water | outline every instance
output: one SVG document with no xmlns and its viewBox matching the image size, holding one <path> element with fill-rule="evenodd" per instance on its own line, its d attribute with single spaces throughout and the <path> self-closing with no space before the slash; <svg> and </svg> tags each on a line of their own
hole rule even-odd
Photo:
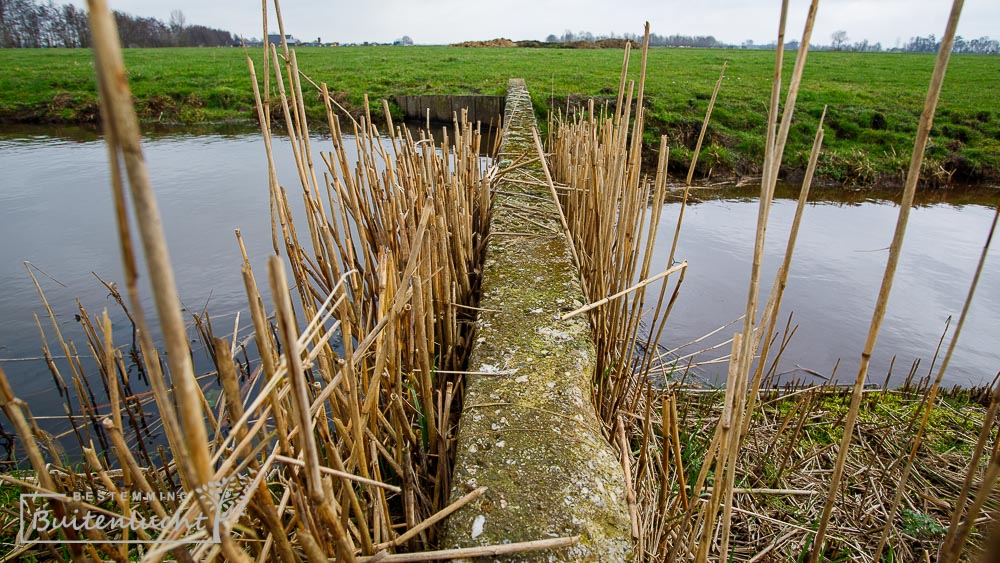
<svg viewBox="0 0 1000 563">
<path fill-rule="evenodd" d="M 0 166 L 5 172 L 0 184 L 0 343 L 0 361 L 17 396 L 27 400 L 35 415 L 63 415 L 61 400 L 44 361 L 33 359 L 41 356 L 41 339 L 32 313 L 39 315 L 53 356 L 63 356 L 51 325 L 22 261 L 30 261 L 65 337 L 74 341 L 82 356 L 87 357 L 86 338 L 75 317 L 77 297 L 91 315 L 107 307 L 115 327 L 115 341 L 119 346 L 131 341 L 130 324 L 93 273 L 108 281 L 120 283 L 123 278 L 111 197 L 106 147 L 94 132 L 78 128 L 59 129 L 22 128 L 0 134 Z M 179 294 L 187 314 L 208 310 L 217 336 L 231 336 L 237 312 L 241 312 L 240 335 L 245 336 L 252 329 L 240 269 L 242 260 L 233 229 L 240 229 L 265 302 L 269 302 L 265 264 L 272 250 L 265 150 L 258 131 L 240 127 L 189 132 L 152 132 L 146 137 L 144 147 L 174 268 Z M 300 190 L 291 149 L 286 137 L 274 137 L 279 182 L 293 194 Z M 157 329 L 144 265 L 140 265 L 140 289 L 151 328 Z M 212 369 L 193 327 L 190 333 L 196 367 L 202 373 Z M 57 435 L 69 427 L 63 420 L 47 420 L 44 429 Z M 71 387 L 69 364 L 61 358 L 55 362 Z M 292 211 L 302 217 L 302 198 L 291 197 Z M 139 394 L 149 388 L 133 379 L 133 390 Z M 329 140 L 317 135 L 312 141 L 329 145 Z M 97 373 L 85 358 L 87 372 Z M 133 225 L 133 236 L 138 246 L 138 235 Z"/>
<path fill-rule="evenodd" d="M 0 298 L 0 361 L 17 395 L 29 401 L 36 415 L 62 415 L 61 403 L 44 361 L 19 359 L 40 356 L 40 338 L 32 313 L 40 315 L 53 354 L 60 355 L 54 334 L 22 261 L 31 261 L 64 333 L 83 352 L 86 340 L 75 318 L 77 297 L 92 314 L 107 306 L 116 326 L 116 344 L 128 343 L 131 335 L 124 317 L 91 271 L 112 282 L 122 279 L 108 178 L 106 149 L 94 131 L 45 127 L 0 131 Z M 231 334 L 236 312 L 241 310 L 240 335 L 250 330 L 240 269 L 241 261 L 233 230 L 240 227 L 255 271 L 262 272 L 272 251 L 265 155 L 259 132 L 239 128 L 149 132 L 144 145 L 184 306 L 190 313 L 209 309 L 217 335 Z M 794 311 L 798 330 L 783 359 L 783 370 L 805 368 L 828 374 L 840 357 L 839 379 L 853 380 L 877 293 L 898 208 L 890 199 L 850 195 L 847 199 L 815 201 L 807 208 L 782 311 Z M 948 315 L 957 317 L 992 216 L 996 194 L 932 195 L 935 199 L 914 209 L 893 293 L 871 369 L 872 380 L 881 383 L 893 354 L 897 356 L 894 382 L 900 382 L 914 358 L 923 358 L 925 372 Z M 745 193 L 727 191 L 721 197 L 694 204 L 687 210 L 677 257 L 689 260 L 689 272 L 661 343 L 670 349 L 735 319 L 744 310 L 757 203 Z M 973 308 L 947 377 L 947 383 L 971 385 L 989 382 L 1000 368 L 1000 255 L 992 251 Z M 794 209 L 794 201 L 778 198 L 770 222 L 763 286 L 769 289 Z M 289 144 L 278 136 L 275 147 L 280 182 L 295 194 L 299 186 Z M 656 268 L 662 268 L 679 205 L 670 202 L 663 213 Z M 717 380 L 726 365 L 716 364 L 699 368 L 706 380 Z M 737 325 L 687 351 L 692 352 L 730 337 Z M 147 314 L 153 314 L 147 284 L 143 283 Z M 292 198 L 293 211 L 301 216 L 301 198 Z M 330 147 L 322 136 L 316 136 L 313 147 Z M 701 355 L 706 360 L 726 353 L 722 349 Z M 195 361 L 205 362 L 205 354 L 195 349 Z M 58 361 L 65 375 L 70 372 L 64 360 Z M 66 430 L 53 420 L 52 432 Z M 788 375 L 810 377 L 800 371 Z"/>
<path fill-rule="evenodd" d="M 837 381 L 854 382 L 876 301 L 899 209 L 893 194 L 867 194 L 822 189 L 805 210 L 778 325 L 783 328 L 789 312 L 798 328 L 778 367 L 784 380 L 801 379 L 808 383 L 823 381 L 811 371 L 830 376 L 838 359 Z M 890 383 L 902 384 L 914 359 L 922 358 L 919 376 L 926 375 L 949 314 L 954 330 L 994 214 L 998 193 L 994 190 L 923 193 L 912 212 L 885 318 L 869 371 L 869 383 L 883 384 L 893 356 L 897 356 Z M 660 344 L 672 349 L 735 319 L 744 313 L 751 266 L 758 206 L 747 190 L 727 190 L 686 209 L 676 259 L 689 261 L 686 279 Z M 948 384 L 979 385 L 992 381 L 1000 368 L 1000 249 L 994 240 L 969 316 L 944 381 Z M 768 227 L 760 298 L 762 307 L 782 258 L 797 202 L 787 190 L 774 201 Z M 663 211 L 655 268 L 663 268 L 680 205 L 672 202 Z M 743 325 L 738 322 L 712 338 L 683 349 L 682 354 L 696 352 L 732 337 Z M 698 373 L 713 383 L 725 377 L 726 363 L 704 365 Z M 729 345 L 697 356 L 702 361 L 729 353 Z"/>
</svg>

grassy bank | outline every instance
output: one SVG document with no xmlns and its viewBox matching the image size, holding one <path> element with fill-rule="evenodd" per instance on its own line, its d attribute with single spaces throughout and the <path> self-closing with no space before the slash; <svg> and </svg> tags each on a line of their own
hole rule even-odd
<svg viewBox="0 0 1000 563">
<path fill-rule="evenodd" d="M 380 113 L 380 98 L 401 94 L 503 93 L 508 77 L 525 76 L 540 118 L 544 119 L 553 104 L 561 109 L 592 96 L 614 101 L 606 79 L 620 73 L 620 50 L 470 49 L 447 47 L 300 48 L 299 65 L 307 75 L 327 82 L 339 101 L 360 112 L 365 91 L 371 96 L 373 111 Z M 933 66 L 933 55 L 909 54 L 811 52 L 786 159 L 786 169 L 791 176 L 804 169 L 811 138 L 823 106 L 829 104 L 828 133 L 818 172 L 821 181 L 853 184 L 898 183 L 908 162 L 926 80 Z M 757 175 L 763 155 L 765 118 L 773 53 L 762 51 L 683 49 L 652 49 L 649 60 L 646 138 L 656 148 L 661 133 L 670 137 L 672 170 L 685 170 L 713 84 L 724 60 L 730 64 L 699 166 L 701 175 Z M 126 64 L 143 119 L 187 123 L 254 117 L 246 67 L 240 49 L 133 49 L 126 51 Z M 935 183 L 996 181 L 1000 176 L 1000 112 L 992 98 L 1000 86 L 1000 57 L 967 55 L 952 57 L 927 157 L 925 177 Z M 7 50 L 0 65 L 0 120 L 27 122 L 83 122 L 96 120 L 96 93 L 89 50 Z M 306 100 L 310 113 L 321 118 L 324 109 L 318 99 Z M 793 57 L 786 57 L 786 75 L 790 75 Z M 638 74 L 638 57 L 633 57 L 634 75 Z"/>
<path fill-rule="evenodd" d="M 734 552 L 748 556 L 770 554 L 764 561 L 805 561 L 822 504 L 819 497 L 834 463 L 836 443 L 841 439 L 851 393 L 822 386 L 803 391 L 765 391 L 739 456 L 742 470 L 735 484 L 733 539 Z M 890 546 L 883 561 L 917 561 L 936 556 L 949 527 L 953 505 L 948 501 L 957 497 L 967 476 L 987 409 L 989 390 L 979 389 L 972 391 L 953 390 L 939 397 L 931 411 L 925 437 L 902 495 L 903 501 L 889 528 Z M 887 521 L 885 507 L 891 505 L 924 405 L 926 389 L 907 388 L 895 390 L 872 389 L 864 395 L 862 417 L 856 429 L 858 443 L 846 461 L 853 481 L 844 490 L 831 535 L 837 537 L 827 549 L 828 561 L 861 561 L 873 554 Z M 712 439 L 712 430 L 723 410 L 723 393 L 679 392 L 677 405 L 682 430 L 677 438 L 684 476 L 673 475 L 675 486 L 689 486 L 697 480 Z M 976 561 L 990 532 L 988 521 L 976 524 L 965 548 L 963 561 Z M 1000 504 L 1000 490 L 987 495 L 986 505 L 994 512 Z M 974 480 L 986 465 L 982 458 L 972 473 Z M 705 483 L 716 486 L 716 476 L 709 470 Z"/>
</svg>

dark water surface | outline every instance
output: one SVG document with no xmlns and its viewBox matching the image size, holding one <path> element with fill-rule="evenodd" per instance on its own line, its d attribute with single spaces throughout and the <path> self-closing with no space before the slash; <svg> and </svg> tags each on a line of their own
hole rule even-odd
<svg viewBox="0 0 1000 563">
<path fill-rule="evenodd" d="M 41 339 L 32 314 L 39 314 L 53 355 L 62 356 L 54 331 L 22 262 L 28 261 L 44 273 L 35 271 L 66 338 L 74 341 L 82 356 L 89 357 L 85 335 L 75 318 L 77 298 L 92 315 L 107 307 L 115 327 L 116 345 L 131 342 L 130 324 L 92 272 L 119 284 L 123 279 L 109 183 L 107 148 L 95 132 L 83 129 L 21 128 L 0 133 L 0 289 L 0 361 L 17 395 L 27 400 L 36 415 L 62 415 L 61 401 L 44 361 L 33 359 L 41 355 Z M 259 132 L 245 127 L 149 132 L 143 146 L 159 205 L 182 304 L 188 312 L 209 311 L 216 335 L 232 335 L 237 311 L 241 311 L 240 336 L 252 329 L 240 269 L 242 260 L 233 229 L 240 228 L 262 293 L 267 303 L 266 261 L 272 251 L 265 151 Z M 290 145 L 285 137 L 274 137 L 279 182 L 295 195 L 300 189 Z M 194 328 L 190 330 L 196 364 L 203 373 L 211 369 Z M 155 313 L 142 263 L 140 285 L 147 316 Z M 63 359 L 56 362 L 72 389 L 69 366 Z M 302 214 L 301 197 L 290 197 L 293 213 Z M 148 388 L 137 382 L 132 389 L 138 393 Z M 317 135 L 312 141 L 329 144 L 329 140 Z M 53 421 L 50 432 L 65 430 Z M 155 318 L 149 318 L 151 329 L 155 331 Z"/>
<path fill-rule="evenodd" d="M 116 344 L 127 344 L 131 335 L 123 316 L 91 271 L 112 282 L 122 279 L 109 185 L 106 148 L 95 131 L 46 127 L 0 131 L 0 360 L 18 396 L 28 400 L 36 415 L 61 415 L 63 409 L 45 362 L 32 358 L 40 356 L 41 341 L 32 313 L 40 315 L 53 354 L 61 355 L 48 319 L 22 262 L 29 261 L 46 274 L 36 273 L 64 333 L 85 356 L 86 339 L 75 318 L 77 297 L 92 314 L 107 306 L 116 326 Z M 261 273 L 272 250 L 265 154 L 260 134 L 249 128 L 149 131 L 145 148 L 182 299 L 189 312 L 210 311 L 217 335 L 231 334 L 236 312 L 241 310 L 240 335 L 250 330 L 240 269 L 241 261 L 233 230 L 241 228 L 254 269 Z M 834 191 L 807 208 L 782 311 L 794 311 L 798 331 L 783 360 L 783 371 L 801 367 L 829 374 L 838 357 L 843 359 L 837 377 L 853 381 L 874 304 L 899 206 L 890 199 L 858 195 L 829 199 Z M 996 193 L 937 192 L 914 210 L 886 319 L 871 368 L 871 379 L 881 384 L 892 356 L 897 355 L 894 381 L 900 383 L 913 359 L 923 357 L 925 373 L 948 315 L 958 316 L 996 204 Z M 703 200 L 688 207 L 677 256 L 690 261 L 688 275 L 661 344 L 671 349 L 736 319 L 744 309 L 758 204 L 749 192 L 731 191 L 701 193 Z M 1000 368 L 1000 249 L 990 254 L 974 306 L 946 379 L 951 384 L 988 383 Z M 763 288 L 768 290 L 783 249 L 796 202 L 778 198 L 771 214 Z M 280 182 L 297 194 L 298 180 L 287 139 L 275 137 Z M 671 203 L 664 209 L 656 268 L 663 268 L 679 205 Z M 730 337 L 736 326 L 680 353 L 691 353 Z M 709 381 L 725 373 L 725 363 L 700 367 L 700 373 Z M 727 347 L 700 355 L 702 361 L 728 353 Z M 143 286 L 148 315 L 153 314 L 147 286 Z M 315 137 L 313 147 L 330 147 L 322 136 Z M 295 213 L 301 216 L 301 198 L 294 197 Z M 196 361 L 205 362 L 205 354 L 195 349 Z M 59 366 L 68 377 L 68 366 L 60 359 Z"/>
<path fill-rule="evenodd" d="M 840 189 L 815 190 L 804 213 L 778 326 L 782 329 L 790 311 L 798 328 L 777 370 L 807 383 L 822 381 L 808 370 L 830 375 L 839 357 L 841 362 L 835 378 L 842 382 L 854 382 L 871 320 L 899 210 L 897 193 L 846 192 Z M 1000 190 L 962 190 L 921 192 L 912 211 L 886 315 L 869 370 L 869 383 L 883 384 L 893 355 L 897 356 L 890 383 L 902 384 L 914 359 L 923 359 L 917 374 L 926 375 L 949 314 L 954 316 L 949 334 L 954 330 L 994 214 Z M 738 318 L 745 311 L 758 210 L 757 189 L 702 190 L 699 201 L 686 209 L 676 260 L 689 260 L 687 276 L 661 342 L 669 350 Z M 944 381 L 949 384 L 978 385 L 992 381 L 1000 368 L 1000 243 L 994 239 L 967 321 Z M 762 307 L 784 253 L 796 206 L 797 190 L 786 187 L 775 198 L 769 222 L 760 298 Z M 662 217 L 656 268 L 664 267 L 680 204 L 667 204 Z M 681 350 L 680 355 L 696 352 L 732 337 L 742 326 L 738 322 L 715 336 Z M 712 382 L 725 377 L 726 363 L 703 366 L 699 373 Z M 729 353 L 729 345 L 697 356 L 702 361 Z"/>
</svg>

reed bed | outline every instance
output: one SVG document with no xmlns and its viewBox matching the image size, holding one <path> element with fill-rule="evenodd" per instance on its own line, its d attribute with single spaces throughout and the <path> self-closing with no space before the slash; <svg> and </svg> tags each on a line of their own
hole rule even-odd
<svg viewBox="0 0 1000 563">
<path fill-rule="evenodd" d="M 239 314 L 230 337 L 220 338 L 208 314 L 194 317 L 195 331 L 215 368 L 197 376 L 155 202 L 112 18 L 103 0 L 89 1 L 124 272 L 124 292 L 102 279 L 133 327 L 132 344 L 116 342 L 109 315 L 78 308 L 85 346 L 66 339 L 36 280 L 58 350 L 42 349 L 72 428 L 65 436 L 46 435 L 0 371 L 0 401 L 33 472 L 0 474 L 0 479 L 18 491 L 65 496 L 26 499 L 27 516 L 79 514 L 175 518 L 175 526 L 114 530 L 67 528 L 60 538 L 43 529 L 7 556 L 33 555 L 50 559 L 296 561 L 406 561 L 506 555 L 567 545 L 573 538 L 433 552 L 445 517 L 484 492 L 478 488 L 449 505 L 451 459 L 488 232 L 492 187 L 502 173 L 478 157 L 485 140 L 480 127 L 457 114 L 440 147 L 426 131 L 417 138 L 390 120 L 376 125 L 368 115 L 342 123 L 326 85 L 304 76 L 289 46 L 269 46 L 261 76 L 246 56 L 265 148 L 274 253 L 265 272 L 255 272 L 238 230 L 233 249 L 241 253 L 251 332 L 241 331 Z M 754 259 L 742 328 L 730 340 L 729 376 L 725 390 L 696 389 L 685 383 L 692 362 L 658 346 L 688 265 L 674 257 L 699 151 L 695 148 L 665 268 L 651 271 L 660 213 L 671 194 L 666 173 L 670 149 L 662 138 L 653 175 L 642 171 L 648 24 L 637 81 L 629 78 L 631 47 L 626 45 L 616 103 L 553 116 L 546 150 L 534 137 L 589 304 L 563 317 L 588 314 L 598 351 L 593 398 L 607 440 L 621 452 L 637 561 L 873 560 L 877 552 L 895 561 L 972 559 L 1000 512 L 999 381 L 972 398 L 942 392 L 940 384 L 975 290 L 978 272 L 936 377 L 918 377 L 915 365 L 904 390 L 869 389 L 864 366 L 852 388 L 777 386 L 778 365 L 795 329 L 788 322 L 779 338 L 778 320 L 799 226 L 825 132 L 820 121 L 791 234 L 766 302 L 758 303 L 767 219 L 809 49 L 801 47 L 781 104 L 786 2 L 781 10 Z M 291 141 L 298 186 L 279 185 L 272 144 L 272 116 L 279 116 Z M 911 197 L 947 56 L 936 67 L 906 188 Z M 314 146 L 304 104 L 310 95 L 324 100 L 331 149 Z M 139 275 L 150 277 L 165 350 L 155 348 L 136 284 Z M 891 257 L 863 359 L 871 354 L 895 271 Z M 58 452 L 60 438 L 75 439 L 84 457 L 72 463 Z M 704 139 L 723 81 L 721 75 L 712 94 L 697 145 Z M 906 198 L 890 257 L 897 256 L 906 228 Z M 800 45 L 808 46 L 818 2 L 812 2 Z M 944 40 L 950 42 L 962 3 L 957 0 Z M 303 201 L 305 214 L 294 216 L 292 198 Z M 136 244 L 148 259 L 140 271 Z M 136 372 L 150 391 L 137 390 Z M 51 330 L 37 321 L 44 342 Z"/>
<path fill-rule="evenodd" d="M 157 560 L 169 555 L 180 560 L 291 561 L 335 558 L 346 561 L 433 548 L 443 517 L 476 494 L 447 507 L 457 414 L 461 410 L 462 376 L 471 338 L 496 168 L 481 162 L 482 128 L 458 115 L 438 147 L 427 130 L 417 138 L 388 119 L 382 129 L 367 117 L 349 123 L 346 136 L 323 83 L 306 91 L 293 50 L 271 45 L 262 96 L 254 65 L 247 56 L 268 163 L 274 252 L 264 272 L 254 271 L 238 230 L 233 249 L 243 255 L 243 275 L 253 332 L 239 340 L 240 315 L 231 338 L 218 338 L 209 315 L 195 317 L 196 331 L 216 368 L 210 374 L 194 375 L 190 340 L 176 296 L 171 267 L 139 141 L 139 131 L 128 88 L 113 20 L 103 0 L 92 0 L 90 11 L 125 273 L 125 298 L 108 283 L 139 339 L 132 350 L 115 341 L 109 316 L 78 309 L 87 339 L 83 350 L 64 337 L 39 285 L 39 291 L 71 374 L 60 371 L 46 347 L 47 363 L 62 394 L 83 459 L 69 464 L 11 389 L 0 370 L 0 405 L 11 421 L 34 472 L 23 480 L 6 473 L 0 478 L 25 492 L 77 496 L 78 500 L 41 499 L 28 504 L 28 519 L 40 512 L 175 517 L 177 524 L 160 529 L 65 531 L 65 540 L 87 539 L 90 543 L 23 545 L 17 554 L 37 553 L 53 559 Z M 135 280 L 140 275 L 127 204 L 130 200 L 139 230 L 166 347 L 165 356 L 152 343 Z M 274 164 L 269 105 L 279 107 L 293 149 L 299 186 L 280 186 Z M 330 151 L 314 145 L 304 111 L 303 99 L 316 94 L 326 100 L 332 143 Z M 151 383 L 152 393 L 135 392 L 132 367 Z M 292 217 L 292 197 L 304 201 L 305 216 Z M 497 547 L 496 553 L 545 548 L 541 545 Z M 129 539 L 158 542 L 137 547 L 112 543 Z M 88 355 L 98 367 L 95 373 L 83 369 Z M 144 503 L 118 492 L 143 493 Z M 44 529 L 34 539 L 53 539 Z M 475 555 L 459 550 L 448 557 Z"/>
<path fill-rule="evenodd" d="M 661 140 L 657 170 L 651 178 L 642 176 L 641 161 L 646 45 L 636 82 L 628 79 L 630 51 L 626 48 L 615 106 L 589 107 L 553 117 L 549 143 L 553 193 L 561 203 L 589 305 L 565 316 L 587 312 L 599 353 L 594 399 L 608 439 L 619 448 L 634 497 L 629 500 L 634 529 L 639 529 L 636 551 L 639 560 L 769 560 L 839 558 L 870 560 L 890 546 L 892 561 L 935 556 L 943 534 L 921 540 L 908 531 L 915 517 L 936 532 L 951 524 L 945 550 L 964 544 L 957 530 L 962 510 L 948 515 L 948 501 L 959 497 L 963 507 L 973 480 L 979 493 L 963 530 L 977 522 L 978 545 L 994 516 L 981 516 L 987 503 L 995 513 L 995 408 L 974 410 L 976 423 L 962 430 L 960 443 L 977 445 L 945 456 L 919 448 L 930 417 L 941 415 L 937 395 L 950 350 L 933 385 L 929 375 L 919 392 L 905 392 L 905 415 L 881 413 L 878 401 L 861 400 L 867 379 L 866 361 L 874 346 L 906 226 L 910 199 L 905 199 L 857 384 L 851 390 L 822 388 L 792 393 L 792 404 L 761 390 L 770 387 L 782 352 L 794 329 L 777 341 L 778 318 L 802 216 L 824 137 L 822 118 L 816 134 L 786 250 L 765 302 L 758 302 L 768 217 L 809 49 L 799 48 L 787 90 L 781 84 L 787 1 L 781 10 L 755 247 L 742 330 L 730 339 L 729 373 L 725 390 L 708 399 L 683 384 L 694 361 L 659 349 L 657 344 L 683 281 L 687 262 L 674 259 L 697 156 L 723 79 L 713 91 L 680 201 L 680 212 L 665 270 L 650 273 L 651 253 L 667 188 L 665 174 L 669 148 Z M 912 198 L 947 59 L 946 48 L 935 70 L 916 142 L 907 193 Z M 827 443 L 805 447 L 798 442 L 816 426 L 833 430 L 846 422 L 848 430 Z M 812 1 L 799 45 L 808 46 L 819 3 Z M 831 397 L 850 397 L 850 405 L 833 412 L 824 406 Z M 673 376 L 665 390 L 650 388 L 653 374 Z M 950 42 L 962 1 L 956 3 L 944 37 Z M 854 428 L 859 416 L 873 422 L 869 428 Z M 975 274 L 966 305 L 968 311 L 979 274 Z M 782 462 L 776 471 L 772 460 L 781 447 Z M 851 485 L 841 486 L 845 474 Z"/>
</svg>

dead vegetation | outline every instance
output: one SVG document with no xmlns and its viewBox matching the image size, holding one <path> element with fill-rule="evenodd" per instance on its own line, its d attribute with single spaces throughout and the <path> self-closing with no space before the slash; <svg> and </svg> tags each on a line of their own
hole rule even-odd
<svg viewBox="0 0 1000 563">
<path fill-rule="evenodd" d="M 594 395 L 607 438 L 620 449 L 623 468 L 636 497 L 629 502 L 638 559 L 654 561 L 869 560 L 957 560 L 962 552 L 970 558 L 996 514 L 995 484 L 1000 465 L 995 436 L 996 392 L 989 411 L 966 406 L 968 419 L 948 420 L 937 401 L 940 384 L 968 311 L 993 233 L 989 234 L 962 313 L 939 370 L 916 392 L 866 397 L 867 369 L 889 296 L 928 137 L 961 6 L 960 0 L 953 8 L 921 118 L 897 226 L 856 383 L 849 389 L 787 390 L 786 399 L 766 391 L 786 341 L 777 346 L 777 321 L 806 201 L 825 135 L 821 117 L 782 262 L 765 300 L 761 300 L 763 254 L 768 217 L 809 49 L 799 48 L 788 88 L 782 88 L 783 48 L 787 2 L 781 12 L 754 253 L 742 329 L 732 337 L 726 388 L 709 400 L 670 383 L 665 391 L 650 389 L 650 373 L 682 374 L 686 369 L 655 346 L 681 288 L 687 261 L 677 262 L 674 255 L 698 153 L 722 79 L 717 83 L 690 164 L 673 243 L 664 272 L 651 274 L 648 263 L 663 198 L 668 147 L 662 138 L 655 178 L 640 178 L 641 140 L 647 40 L 637 82 L 628 80 L 629 51 L 626 47 L 616 104 L 554 117 L 550 135 L 554 179 L 568 187 L 559 197 L 564 209 L 569 236 L 574 240 L 599 359 Z M 955 437 L 969 449 L 938 452 L 921 443 L 929 431 Z M 812 2 L 800 45 L 809 45 L 818 2 Z M 900 410 L 883 408 L 891 401 L 905 401 Z M 679 274 L 671 292 L 664 277 Z M 640 321 L 649 312 L 653 321 L 645 328 Z M 975 525 L 978 541 L 968 541 Z M 645 290 L 659 288 L 654 300 Z"/>
<path fill-rule="evenodd" d="M 491 188 L 500 173 L 477 157 L 484 139 L 478 127 L 458 117 L 439 148 L 428 135 L 415 139 L 388 119 L 382 131 L 367 114 L 341 128 L 336 99 L 319 83 L 333 137 L 330 152 L 312 146 L 296 52 L 271 45 L 260 79 L 247 57 L 268 161 L 274 251 L 268 269 L 269 305 L 237 235 L 253 332 L 245 342 L 217 338 L 209 317 L 197 323 L 216 370 L 196 376 L 150 183 L 140 151 L 138 127 L 111 18 L 102 0 L 91 0 L 92 25 L 124 267 L 124 295 L 115 294 L 137 329 L 133 355 L 114 340 L 108 316 L 79 311 L 86 333 L 85 347 L 63 338 L 51 309 L 46 312 L 70 371 L 60 370 L 45 349 L 53 379 L 69 398 L 67 413 L 85 460 L 70 464 L 0 375 L 0 405 L 14 427 L 33 472 L 0 475 L 17 493 L 95 493 L 101 501 L 38 497 L 25 501 L 28 514 L 174 515 L 183 520 L 169 528 L 147 526 L 125 532 L 64 529 L 64 544 L 46 530 L 6 555 L 64 559 L 158 560 L 170 554 L 180 560 L 409 560 L 497 555 L 566 546 L 578 538 L 558 539 L 433 553 L 441 520 L 482 493 L 478 488 L 447 507 L 456 420 L 489 221 Z M 594 397 L 605 435 L 619 452 L 627 482 L 637 561 L 873 560 L 877 552 L 893 561 L 973 559 L 998 512 L 1000 383 L 995 382 L 984 405 L 938 393 L 962 318 L 938 370 L 907 390 L 866 389 L 865 361 L 853 388 L 775 388 L 772 378 L 786 340 L 776 338 L 782 293 L 791 266 L 799 215 L 767 301 L 758 304 L 766 224 L 808 49 L 800 49 L 784 103 L 780 103 L 783 48 L 777 50 L 754 264 L 741 331 L 733 336 L 726 390 L 696 390 L 684 384 L 684 367 L 655 346 L 680 291 L 687 262 L 674 263 L 673 249 L 663 272 L 650 271 L 656 220 L 667 194 L 665 141 L 654 179 L 641 175 L 646 42 L 638 83 L 628 80 L 628 44 L 614 110 L 598 107 L 552 120 L 548 186 L 563 208 L 562 227 L 571 241 L 590 305 L 569 314 L 589 314 L 599 355 Z M 279 114 L 291 138 L 300 185 L 291 190 L 278 184 L 271 147 L 271 115 Z M 166 352 L 156 349 L 138 297 L 136 243 L 143 244 Z M 906 186 L 912 198 L 947 56 L 938 59 Z M 905 198 L 864 356 L 870 355 L 892 283 L 910 200 Z M 820 124 L 800 196 L 802 209 L 824 135 Z M 151 393 L 135 393 L 129 379 L 130 360 L 149 378 Z M 111 539 L 174 540 L 129 549 Z M 305 201 L 305 217 L 292 217 L 291 197 Z M 650 373 L 668 375 L 665 389 L 652 389 Z M 150 494 L 151 501 L 135 504 L 121 490 Z M 235 358 L 247 344 L 257 352 L 254 361 Z M 808 46 L 816 1 L 800 43 Z M 943 41 L 953 39 L 959 1 Z M 218 385 L 218 400 L 210 400 L 205 390 Z M 202 529 L 186 525 L 200 517 L 208 521 Z M 126 203 L 140 229 L 137 242 Z M 84 369 L 83 357 L 93 358 L 95 371 Z M 973 277 L 963 319 L 976 289 Z"/>
</svg>

